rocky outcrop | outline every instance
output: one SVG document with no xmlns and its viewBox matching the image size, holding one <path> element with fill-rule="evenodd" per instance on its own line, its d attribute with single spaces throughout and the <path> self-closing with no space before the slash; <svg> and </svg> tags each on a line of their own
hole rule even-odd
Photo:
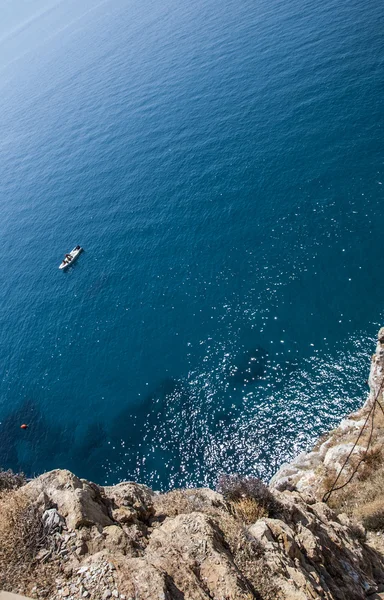
<svg viewBox="0 0 384 600">
<path fill-rule="evenodd" d="M 114 521 L 108 516 L 108 512 L 100 496 L 100 488 L 96 486 L 78 478 L 67 470 L 56 470 L 42 475 L 26 485 L 23 489 L 23 493 L 29 496 L 32 503 L 44 506 L 55 506 L 58 512 L 66 521 L 69 528 L 74 529 L 85 525 L 90 526 L 94 525 L 105 526 L 112 525 Z"/>
<path fill-rule="evenodd" d="M 381 555 L 364 544 L 364 532 L 344 515 L 338 516 L 322 503 L 307 503 L 297 492 L 275 492 L 274 514 L 249 522 L 237 510 L 237 502 L 228 502 L 219 494 L 208 489 L 180 490 L 161 495 L 137 484 L 127 483 L 108 488 L 102 488 L 78 479 L 68 471 L 52 471 L 32 481 L 17 491 L 9 492 L 6 498 L 19 505 L 22 499 L 39 508 L 45 528 L 45 546 L 32 558 L 34 581 L 39 581 L 39 569 L 48 566 L 54 574 L 48 591 L 37 584 L 14 589 L 38 598 L 77 600 L 88 598 L 103 600 L 114 598 L 142 600 L 235 600 L 268 599 L 272 600 L 340 599 L 347 600 L 364 598 L 384 586 L 384 565 Z M 12 585 L 3 580 L 2 585 Z"/>
<path fill-rule="evenodd" d="M 350 451 L 367 413 L 380 388 L 384 370 L 384 328 L 380 332 L 376 353 L 373 358 L 370 379 L 371 393 L 363 408 L 346 419 L 311 452 L 302 454 L 291 463 L 283 466 L 273 479 L 269 490 L 259 482 L 241 487 L 239 493 L 225 496 L 208 489 L 175 490 L 166 494 L 159 494 L 144 486 L 129 481 L 105 488 L 80 479 L 68 471 L 57 470 L 44 474 L 16 490 L 10 487 L 0 495 L 0 587 L 36 598 L 79 600 L 83 598 L 102 600 L 117 598 L 125 600 L 356 600 L 375 597 L 384 589 L 384 556 L 380 544 L 367 543 L 366 532 L 362 526 L 343 513 L 333 511 L 321 501 L 327 476 L 338 472 Z M 365 447 L 363 436 L 353 452 L 359 455 Z"/>
</svg>

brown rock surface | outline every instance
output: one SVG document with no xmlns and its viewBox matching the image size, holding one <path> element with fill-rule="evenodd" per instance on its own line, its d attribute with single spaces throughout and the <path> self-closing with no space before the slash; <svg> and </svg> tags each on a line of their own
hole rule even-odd
<svg viewBox="0 0 384 600">
<path fill-rule="evenodd" d="M 67 472 L 55 471 L 44 475 L 16 491 L 8 492 L 1 500 L 18 503 L 23 497 L 39 506 L 41 512 L 56 503 L 58 513 L 64 520 L 61 530 L 47 534 L 55 537 L 55 548 L 48 557 L 35 555 L 24 568 L 32 573 L 31 584 L 1 580 L 1 586 L 39 598 L 79 600 L 86 597 L 102 600 L 109 597 L 130 598 L 137 600 L 242 600 L 261 599 L 270 600 L 319 598 L 347 600 L 365 598 L 367 593 L 378 591 L 384 583 L 384 565 L 381 554 L 361 542 L 347 515 L 338 517 L 323 503 L 308 504 L 295 492 L 275 492 L 280 514 L 261 518 L 247 525 L 236 513 L 236 504 L 209 490 L 180 490 L 162 495 L 154 494 L 147 488 L 131 484 L 105 490 L 80 480 Z M 111 514 L 123 507 L 135 511 L 135 520 L 130 522 L 113 521 Z M 40 576 L 46 566 L 50 567 L 52 577 L 39 586 Z"/>
<path fill-rule="evenodd" d="M 109 516 L 107 509 L 100 496 L 100 490 L 98 487 L 78 478 L 67 470 L 55 470 L 44 474 L 28 483 L 23 489 L 23 492 L 29 496 L 32 502 L 43 504 L 46 507 L 56 507 L 60 515 L 66 519 L 67 525 L 70 529 L 75 529 L 85 525 L 98 525 L 103 527 L 114 523 Z"/>
</svg>

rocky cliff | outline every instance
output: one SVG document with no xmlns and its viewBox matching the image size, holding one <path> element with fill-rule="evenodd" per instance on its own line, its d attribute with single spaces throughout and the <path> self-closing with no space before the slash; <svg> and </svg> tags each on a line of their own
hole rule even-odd
<svg viewBox="0 0 384 600">
<path fill-rule="evenodd" d="M 384 434 L 384 420 L 380 410 L 369 412 L 379 391 L 384 371 L 384 330 L 381 330 L 371 369 L 369 398 L 360 411 L 343 420 L 338 429 L 324 437 L 310 453 L 301 455 L 289 465 L 283 465 L 268 488 L 257 480 L 228 477 L 221 482 L 221 493 L 206 489 L 175 490 L 161 495 L 142 485 L 126 482 L 110 487 L 102 487 L 78 478 L 70 472 L 57 470 L 45 474 L 23 485 L 21 480 L 9 478 L 0 493 L 0 589 L 23 593 L 35 598 L 64 599 L 68 600 L 121 598 L 127 600 L 282 600 L 379 598 L 384 587 L 384 557 L 380 534 L 384 528 L 384 483 L 381 444 Z M 341 484 L 358 467 L 351 482 L 331 496 L 328 505 L 320 501 L 350 453 L 350 458 L 340 479 Z M 366 426 L 357 445 L 353 446 L 366 420 Z"/>
</svg>

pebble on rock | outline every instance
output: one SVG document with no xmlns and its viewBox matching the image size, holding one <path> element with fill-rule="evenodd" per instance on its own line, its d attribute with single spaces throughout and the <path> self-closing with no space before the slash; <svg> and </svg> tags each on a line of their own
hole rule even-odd
<svg viewBox="0 0 384 600">
<path fill-rule="evenodd" d="M 85 572 L 89 570 L 89 567 L 85 566 L 83 566 L 76 572 L 79 574 L 85 573 Z"/>
</svg>

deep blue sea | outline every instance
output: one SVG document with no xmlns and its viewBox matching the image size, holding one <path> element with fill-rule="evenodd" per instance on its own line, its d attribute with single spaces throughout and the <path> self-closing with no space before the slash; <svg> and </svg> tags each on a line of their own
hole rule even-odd
<svg viewBox="0 0 384 600">
<path fill-rule="evenodd" d="M 102 484 L 130 478 L 163 490 L 173 486 L 214 485 L 221 472 L 237 472 L 269 478 L 281 463 L 301 451 L 363 401 L 375 334 L 384 320 L 383 233 L 384 209 L 383 123 L 384 5 L 376 0 L 289 0 L 197 0 L 193 2 L 140 0 L 0 0 L 0 466 L 35 474 L 60 466 Z M 58 270 L 60 260 L 78 243 L 86 250 L 66 273 Z"/>
</svg>

